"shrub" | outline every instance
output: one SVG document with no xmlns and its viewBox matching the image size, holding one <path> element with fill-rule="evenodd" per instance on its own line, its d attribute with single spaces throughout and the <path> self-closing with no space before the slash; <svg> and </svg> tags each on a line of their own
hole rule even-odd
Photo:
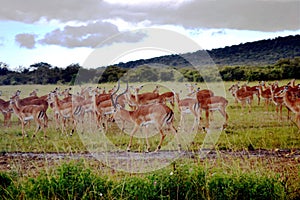
<svg viewBox="0 0 300 200">
<path fill-rule="evenodd" d="M 0 199 L 16 199 L 18 195 L 18 191 L 13 182 L 12 178 L 6 173 L 0 172 Z"/>
<path fill-rule="evenodd" d="M 207 169 L 195 164 L 191 164 L 176 166 L 175 163 L 171 167 L 149 174 L 122 176 L 121 180 L 113 179 L 112 181 L 105 177 L 93 173 L 90 169 L 83 166 L 82 162 L 75 163 L 63 164 L 52 173 L 48 174 L 42 173 L 38 177 L 20 181 L 20 187 L 16 187 L 13 180 L 8 174 L 0 173 L 0 194 L 1 199 L 147 199 L 151 200 L 158 199 L 230 199 L 288 199 L 283 187 L 278 179 L 267 176 L 258 175 L 254 173 L 238 173 L 234 172 L 229 174 L 220 170 L 212 174 L 212 169 Z"/>
<path fill-rule="evenodd" d="M 44 174 L 41 175 L 35 179 L 30 179 L 28 184 L 25 188 L 27 189 L 26 193 L 29 199 L 91 199 L 100 198 L 106 195 L 109 190 L 109 183 L 106 179 L 93 175 L 89 169 L 83 168 L 82 162 L 75 164 L 64 164 L 59 168 L 57 169 L 55 174 L 48 176 Z"/>
<path fill-rule="evenodd" d="M 212 199 L 231 199 L 229 200 L 236 199 L 256 199 L 283 199 L 283 188 L 275 179 L 251 174 L 242 174 L 241 176 L 233 175 L 221 174 L 217 173 L 212 176 L 209 182 L 209 193 Z"/>
</svg>

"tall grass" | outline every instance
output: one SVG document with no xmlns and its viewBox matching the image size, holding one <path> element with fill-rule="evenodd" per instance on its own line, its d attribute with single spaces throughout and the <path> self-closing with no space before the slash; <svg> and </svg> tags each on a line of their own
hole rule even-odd
<svg viewBox="0 0 300 200">
<path fill-rule="evenodd" d="M 0 173 L 1 195 L 2 199 L 223 199 L 286 199 L 288 197 L 281 182 L 275 174 L 263 175 L 257 174 L 253 172 L 247 173 L 233 172 L 225 173 L 219 168 L 210 169 L 198 165 L 192 164 L 175 165 L 153 173 L 141 175 L 132 175 L 134 174 L 107 176 L 102 173 L 92 171 L 89 167 L 84 166 L 83 162 L 71 163 L 63 163 L 51 173 L 41 173 L 38 177 L 24 179 L 20 181 L 18 177 L 13 177 L 7 173 Z M 299 195 L 292 198 L 299 198 Z"/>
</svg>

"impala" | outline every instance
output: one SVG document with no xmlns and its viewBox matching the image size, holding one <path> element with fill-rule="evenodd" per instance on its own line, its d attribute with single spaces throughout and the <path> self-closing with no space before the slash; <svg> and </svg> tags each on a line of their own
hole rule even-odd
<svg viewBox="0 0 300 200">
<path fill-rule="evenodd" d="M 259 92 L 261 97 L 264 98 L 265 102 L 266 111 L 268 111 L 269 101 L 270 103 L 272 96 L 271 98 L 271 93 L 270 86 L 266 87 L 264 82 L 261 82 L 257 88 L 258 88 Z"/>
<path fill-rule="evenodd" d="M 17 98 L 16 105 L 19 109 L 20 108 L 23 106 L 34 105 L 38 105 L 43 107 L 45 112 L 44 115 L 45 126 L 48 126 L 48 118 L 47 113 L 46 113 L 49 106 L 48 102 L 45 97 L 49 96 L 47 95 L 40 97 L 37 96 L 37 93 L 34 94 L 36 95 L 31 95 L 31 96 L 26 98 L 20 99 L 20 95 L 21 91 L 18 90 L 14 96 L 11 98 Z M 36 92 L 36 90 L 33 91 Z M 32 97 L 34 98 L 31 98 Z"/>
<path fill-rule="evenodd" d="M 228 104 L 228 102 L 224 97 L 220 96 L 212 96 L 213 94 L 211 91 L 207 90 L 204 91 L 206 92 L 199 93 L 202 91 L 199 91 L 197 95 L 197 99 L 201 109 L 204 110 L 205 110 L 206 121 L 205 128 L 209 128 L 209 114 L 210 112 L 218 110 L 221 114 L 224 117 L 225 121 L 223 125 L 223 129 L 227 126 L 228 120 L 228 115 L 226 111 L 226 108 Z"/>
<path fill-rule="evenodd" d="M 68 102 L 61 102 L 58 98 L 57 93 L 53 93 L 53 92 L 49 94 L 49 102 L 53 103 L 54 106 L 53 107 L 54 112 L 58 114 L 59 117 L 62 121 L 61 126 L 62 124 L 62 133 L 65 133 L 66 129 L 66 122 L 69 118 L 72 124 L 72 129 L 70 135 L 72 135 L 73 134 L 77 124 L 78 119 L 82 119 L 84 114 L 84 109 L 83 111 L 82 106 L 78 105 L 74 106 L 72 101 Z"/>
<path fill-rule="evenodd" d="M 231 92 L 235 98 L 236 102 L 241 102 L 241 106 L 243 111 L 245 104 L 247 104 L 249 105 L 249 109 L 248 111 L 250 114 L 251 110 L 251 106 L 253 99 L 253 92 L 248 91 L 244 88 L 239 88 L 238 84 L 233 84 L 229 89 L 230 93 Z"/>
<path fill-rule="evenodd" d="M 285 88 L 280 92 L 279 96 L 283 97 L 283 100 L 285 104 L 290 110 L 296 114 L 296 124 L 300 132 L 300 99 L 295 99 L 291 96 L 294 95 L 290 92 L 290 88 L 289 86 L 285 86 Z"/>
<path fill-rule="evenodd" d="M 11 115 L 12 111 L 10 107 L 10 101 L 5 101 L 2 99 L 0 99 L 0 111 L 3 115 L 4 120 L 3 123 L 4 126 L 9 127 L 11 126 Z"/>
<path fill-rule="evenodd" d="M 98 104 L 97 103 L 95 99 L 94 102 L 94 108 L 95 116 L 98 128 L 102 128 L 103 125 L 104 127 L 105 132 L 107 132 L 108 126 L 108 122 L 113 112 L 114 108 L 112 104 L 111 100 L 107 100 L 103 101 Z"/>
<path fill-rule="evenodd" d="M 271 91 L 271 95 L 272 101 L 275 105 L 276 107 L 277 119 L 278 117 L 278 113 L 280 113 L 280 120 L 282 120 L 282 108 L 285 104 L 284 103 L 283 97 L 281 96 L 279 96 L 281 91 L 283 90 L 285 86 L 278 87 L 278 83 L 274 83 L 276 84 L 271 85 L 270 89 Z M 287 106 L 288 114 L 288 119 L 290 119 L 290 110 Z"/>
<path fill-rule="evenodd" d="M 36 133 L 42 128 L 44 133 L 44 138 L 46 138 L 45 123 L 44 121 L 45 113 L 44 107 L 41 105 L 30 105 L 19 107 L 16 105 L 18 100 L 18 96 L 15 96 L 10 99 L 10 106 L 13 110 L 14 112 L 21 122 L 22 128 L 22 134 L 23 138 L 28 135 L 25 132 L 25 124 L 30 120 L 34 120 L 36 124 L 36 129 L 32 137 L 35 137 Z"/>
<path fill-rule="evenodd" d="M 192 129 L 193 130 L 198 129 L 198 127 L 201 117 L 201 112 L 200 107 L 198 103 L 197 99 L 188 97 L 189 98 L 180 99 L 178 93 L 176 93 L 175 97 L 178 107 L 180 114 L 180 127 L 183 127 L 184 129 L 184 115 L 192 113 L 194 117 L 194 123 Z"/>
<path fill-rule="evenodd" d="M 188 89 L 188 93 L 187 96 L 192 97 L 196 95 L 196 94 L 200 89 L 201 88 L 196 89 L 194 88 L 198 85 L 196 84 L 185 84 L 186 88 Z"/>
<path fill-rule="evenodd" d="M 292 79 L 288 85 L 290 85 L 290 87 L 289 91 L 290 91 L 293 98 L 295 99 L 300 98 L 300 84 L 296 85 L 295 83 L 295 79 Z"/>
<path fill-rule="evenodd" d="M 130 151 L 134 134 L 136 133 L 141 126 L 146 126 L 152 124 L 159 130 L 161 137 L 160 141 L 155 151 L 159 151 L 166 135 L 162 130 L 165 124 L 173 133 L 178 143 L 179 149 L 180 151 L 180 146 L 177 135 L 177 131 L 173 124 L 174 118 L 174 114 L 172 110 L 167 106 L 165 104 L 159 103 L 144 105 L 139 106 L 136 110 L 130 111 L 127 110 L 118 105 L 118 98 L 128 92 L 128 83 L 125 91 L 117 96 L 115 100 L 112 95 L 111 98 L 115 111 L 114 116 L 120 116 L 126 118 L 133 123 L 134 123 L 134 127 L 130 134 L 130 140 L 126 151 Z M 150 147 L 148 139 L 147 127 L 146 129 L 146 133 L 147 153 L 150 149 Z"/>
<path fill-rule="evenodd" d="M 175 107 L 174 103 L 175 101 L 174 92 L 169 92 L 171 91 L 167 92 L 166 92 L 159 95 L 158 100 L 159 98 L 159 103 L 165 103 L 165 105 L 167 101 L 168 102 L 170 103 L 173 110 L 174 110 L 174 105 Z"/>
<path fill-rule="evenodd" d="M 260 105 L 260 94 L 258 88 L 258 86 L 248 86 L 247 84 L 243 84 L 245 85 L 242 85 L 242 87 L 245 91 L 250 92 L 254 95 L 256 95 L 258 100 L 258 105 Z"/>
<path fill-rule="evenodd" d="M 134 107 L 148 104 L 157 103 L 161 101 L 159 98 L 159 94 L 157 91 L 157 85 L 153 92 L 148 92 L 140 94 L 139 95 L 139 91 L 144 87 L 142 86 L 134 88 L 134 94 L 131 94 L 128 88 L 126 94 L 127 100 L 130 106 Z"/>
</svg>

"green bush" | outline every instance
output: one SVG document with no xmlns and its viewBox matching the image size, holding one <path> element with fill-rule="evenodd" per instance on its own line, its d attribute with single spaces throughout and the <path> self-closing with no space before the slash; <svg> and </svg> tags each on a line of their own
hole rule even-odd
<svg viewBox="0 0 300 200">
<path fill-rule="evenodd" d="M 190 164 L 177 166 L 175 165 L 153 173 L 137 175 L 132 174 L 126 175 L 118 175 L 112 180 L 105 176 L 93 173 L 89 168 L 84 167 L 83 162 L 63 164 L 50 174 L 42 173 L 37 178 L 20 179 L 17 187 L 16 182 L 6 173 L 0 173 L 0 189 L 1 199 L 151 199 L 232 199 L 289 199 L 283 187 L 278 178 L 264 176 L 253 173 L 228 173 L 220 171 L 212 173 L 217 169 L 207 169 L 195 164 Z M 120 180 L 116 177 L 121 177 Z"/>
<path fill-rule="evenodd" d="M 93 175 L 89 169 L 84 169 L 81 162 L 74 164 L 64 164 L 59 168 L 57 169 L 55 174 L 50 176 L 43 174 L 35 179 L 29 179 L 29 181 L 25 188 L 26 192 L 26 196 L 30 199 L 93 199 L 102 197 L 107 196 L 107 191 L 109 191 L 110 183 L 106 179 Z"/>
<path fill-rule="evenodd" d="M 6 173 L 0 172 L 0 199 L 16 199 L 17 195 L 18 197 L 18 192 L 17 188 L 16 188 L 12 178 L 11 177 L 11 176 Z"/>
<path fill-rule="evenodd" d="M 218 199 L 222 200 L 227 199 L 233 200 L 234 199 L 240 200 L 245 199 L 269 199 L 267 200 L 274 199 L 283 199 L 284 193 L 283 188 L 275 179 L 251 174 L 242 174 L 241 176 L 216 173 L 211 178 L 209 182 L 209 192 L 212 199 Z"/>
</svg>

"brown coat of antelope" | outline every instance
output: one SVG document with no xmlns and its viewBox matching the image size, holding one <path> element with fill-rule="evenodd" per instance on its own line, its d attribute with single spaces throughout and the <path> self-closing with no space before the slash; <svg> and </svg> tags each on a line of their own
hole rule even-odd
<svg viewBox="0 0 300 200">
<path fill-rule="evenodd" d="M 162 103 L 158 103 L 143 105 L 139 106 L 136 110 L 130 111 L 127 110 L 118 105 L 118 98 L 127 92 L 128 88 L 128 83 L 127 87 L 124 92 L 120 94 L 114 99 L 113 94 L 111 99 L 115 109 L 115 116 L 120 116 L 124 117 L 128 119 L 133 123 L 134 123 L 134 127 L 130 134 L 130 140 L 126 151 L 130 151 L 134 134 L 136 133 L 141 126 L 146 126 L 149 124 L 153 124 L 159 130 L 161 137 L 160 141 L 155 151 L 159 151 L 166 135 L 163 131 L 163 126 L 166 125 L 173 133 L 177 141 L 179 149 L 180 151 L 180 146 L 177 134 L 177 130 L 175 128 L 173 124 L 174 118 L 174 113 L 169 107 Z M 146 151 L 148 152 L 150 149 L 150 145 L 148 139 L 147 127 L 146 130 L 146 139 L 147 147 Z M 119 88 L 119 82 L 118 87 L 117 92 Z"/>
<path fill-rule="evenodd" d="M 224 97 L 220 96 L 214 96 L 213 92 L 209 90 L 201 90 L 197 92 L 197 99 L 201 109 L 205 111 L 206 121 L 205 128 L 209 128 L 209 114 L 210 112 L 218 110 L 221 114 L 224 117 L 225 121 L 222 128 L 224 129 L 227 125 L 228 121 L 228 115 L 226 111 L 226 108 L 228 104 L 228 102 Z"/>
<path fill-rule="evenodd" d="M 182 99 L 181 100 L 178 93 L 176 93 L 175 96 L 176 102 L 178 106 L 178 109 L 180 113 L 180 128 L 183 129 L 184 129 L 185 125 L 184 121 L 185 123 L 184 115 L 191 113 L 194 117 L 194 123 L 192 127 L 192 130 L 197 130 L 200 122 L 201 116 L 201 111 L 200 107 L 196 98 L 192 98 L 190 97 Z"/>
<path fill-rule="evenodd" d="M 271 93 L 270 87 L 269 86 L 267 87 L 264 82 L 261 82 L 257 88 L 258 88 L 260 95 L 264 100 L 265 102 L 266 111 L 268 111 L 269 104 L 272 98 Z"/>
<path fill-rule="evenodd" d="M 11 125 L 11 119 L 12 111 L 10 107 L 10 101 L 6 101 L 2 99 L 0 99 L 0 111 L 3 115 L 4 120 L 3 122 L 3 126 L 10 127 Z"/>
<path fill-rule="evenodd" d="M 244 110 L 245 104 L 248 104 L 249 108 L 248 112 L 251 113 L 251 109 L 253 98 L 253 92 L 248 91 L 244 88 L 239 88 L 238 84 L 233 84 L 229 89 L 229 90 L 232 94 L 234 97 L 236 102 L 240 102 L 241 104 L 242 110 Z"/>
<path fill-rule="evenodd" d="M 299 98 L 295 98 L 293 97 L 293 93 L 291 92 L 292 88 L 288 86 L 284 86 L 286 87 L 282 90 L 280 92 L 279 96 L 283 97 L 283 100 L 285 104 L 290 110 L 296 114 L 296 119 L 295 117 L 296 124 L 299 130 L 298 132 L 300 132 L 300 100 Z"/>
<path fill-rule="evenodd" d="M 25 131 L 25 127 L 26 123 L 30 120 L 34 120 L 36 124 L 36 129 L 32 137 L 36 137 L 35 136 L 40 129 L 42 128 L 44 133 L 44 138 L 46 138 L 45 123 L 45 115 L 46 111 L 43 105 L 34 105 L 16 106 L 21 103 L 19 103 L 19 96 L 15 95 L 10 100 L 10 106 L 13 110 L 14 112 L 21 122 L 22 128 L 22 134 L 23 138 L 27 135 Z"/>
</svg>

